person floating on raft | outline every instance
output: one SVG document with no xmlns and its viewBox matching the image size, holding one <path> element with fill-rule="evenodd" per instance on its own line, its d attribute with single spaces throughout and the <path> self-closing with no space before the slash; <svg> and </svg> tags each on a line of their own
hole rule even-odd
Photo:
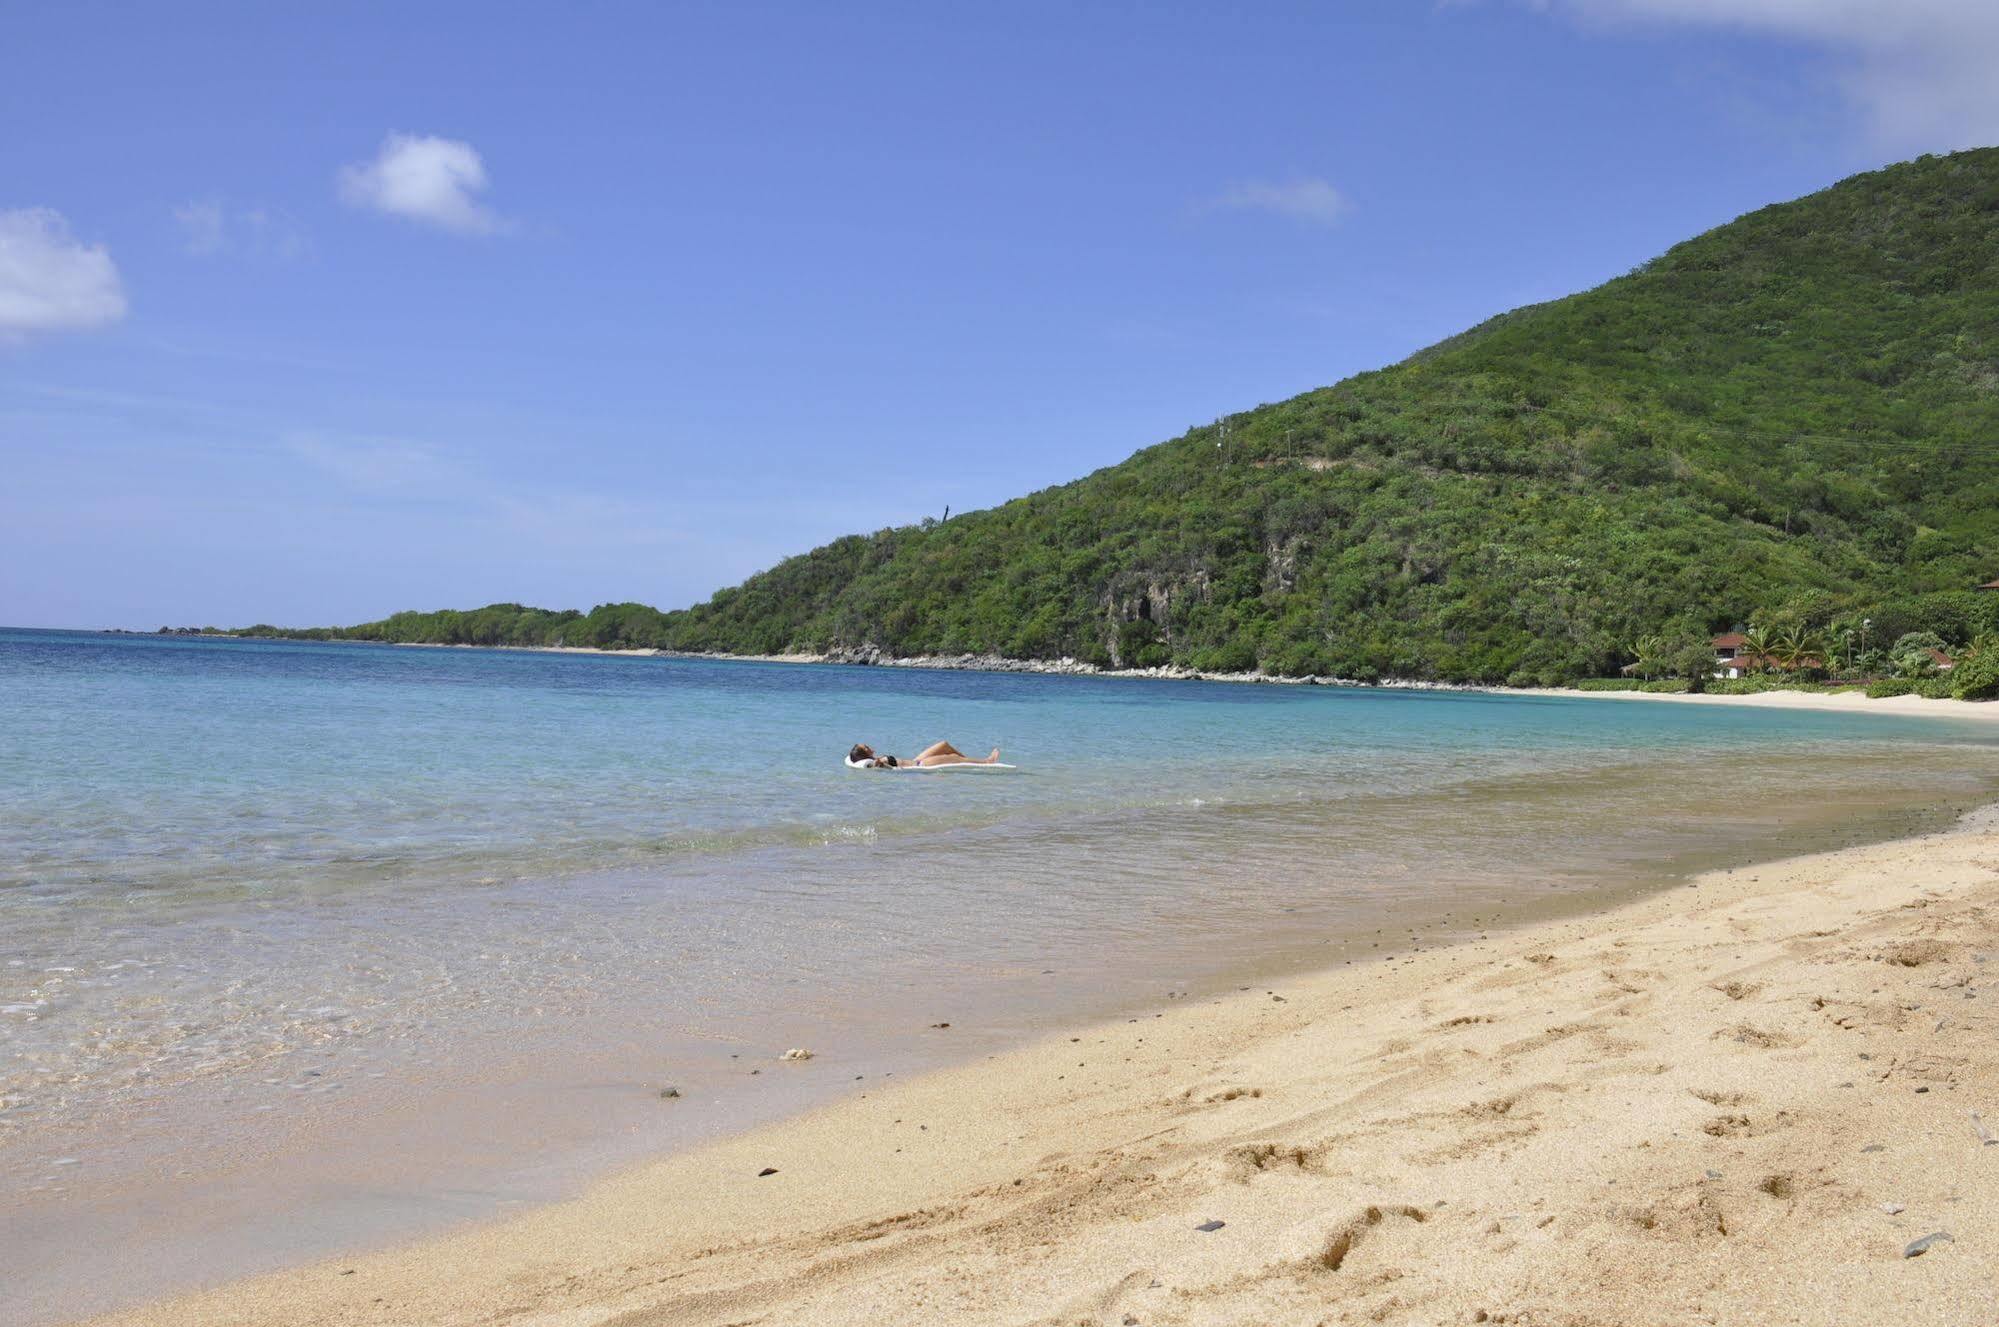
<svg viewBox="0 0 1999 1327">
<path fill-rule="evenodd" d="M 865 744 L 857 744 L 848 752 L 847 763 L 851 766 L 865 768 L 893 768 L 911 767 L 922 768 L 956 764 L 990 765 L 999 764 L 1000 750 L 997 746 L 984 759 L 968 757 L 947 741 L 938 741 L 904 762 L 893 755 L 877 755 L 871 747 Z"/>
</svg>

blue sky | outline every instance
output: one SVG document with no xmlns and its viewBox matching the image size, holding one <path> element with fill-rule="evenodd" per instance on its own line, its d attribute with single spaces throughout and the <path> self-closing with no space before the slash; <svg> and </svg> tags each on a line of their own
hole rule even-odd
<svg viewBox="0 0 1999 1327">
<path fill-rule="evenodd" d="M 788 4 L 15 6 L 0 53 L 0 622 L 21 625 L 323 623 L 510 598 L 560 608 L 628 598 L 675 607 L 833 536 L 991 504 L 1107 465 L 1190 425 L 1381 365 L 1502 309 L 1588 287 L 1741 212 L 1915 153 L 1999 141 L 1999 5 L 1926 0 L 1890 7 L 1853 0 L 1461 0 L 1455 3 L 923 6 Z"/>
</svg>

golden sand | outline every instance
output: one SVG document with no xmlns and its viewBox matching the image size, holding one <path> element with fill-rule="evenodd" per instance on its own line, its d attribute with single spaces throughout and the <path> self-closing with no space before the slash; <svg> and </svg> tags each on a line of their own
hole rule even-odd
<svg viewBox="0 0 1999 1327">
<path fill-rule="evenodd" d="M 863 1096 L 625 1174 L 572 1201 L 445 1237 L 248 1281 L 105 1320 L 149 1324 L 508 1324 L 519 1327 L 739 1324 L 1356 1324 L 1999 1323 L 1999 1113 L 1999 958 L 1999 835 L 1999 820 L 1978 819 L 1958 831 L 1719 874 L 1580 921 L 1552 923 L 1101 1026 Z M 1950 1236 L 1907 1258 L 1909 1244 L 1938 1231 Z"/>
</svg>

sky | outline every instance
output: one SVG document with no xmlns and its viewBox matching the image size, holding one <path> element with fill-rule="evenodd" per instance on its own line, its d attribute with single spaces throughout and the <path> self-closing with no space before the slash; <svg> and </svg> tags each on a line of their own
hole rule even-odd
<svg viewBox="0 0 1999 1327">
<path fill-rule="evenodd" d="M 1502 310 L 1593 286 L 1730 217 L 1897 159 L 1999 141 L 1999 7 L 1988 0 L 1336 0 L 1291 4 L 695 4 L 103 5 L 13 5 L 0 49 L 0 624 L 34 626 L 323 624 L 507 600 L 564 608 L 631 599 L 677 607 L 833 537 L 985 506 L 1082 475 L 1202 422 L 1384 365 Z"/>
</svg>

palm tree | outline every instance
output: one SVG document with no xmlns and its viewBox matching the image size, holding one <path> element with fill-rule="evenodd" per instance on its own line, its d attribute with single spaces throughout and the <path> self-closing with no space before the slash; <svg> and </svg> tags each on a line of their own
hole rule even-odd
<svg viewBox="0 0 1999 1327">
<path fill-rule="evenodd" d="M 1741 658 L 1746 671 L 1757 672 L 1766 671 L 1772 663 L 1776 644 L 1773 634 L 1764 629 L 1752 626 L 1744 635 Z"/>
<path fill-rule="evenodd" d="M 1829 628 L 1827 634 L 1827 649 L 1825 658 L 1829 671 L 1841 675 L 1849 673 L 1853 667 L 1855 651 L 1855 639 L 1859 629 L 1851 621 L 1835 624 Z"/>
<path fill-rule="evenodd" d="M 1827 661 L 1831 651 L 1829 639 L 1824 633 L 1807 631 L 1803 635 L 1800 643 L 1802 652 L 1798 666 L 1811 673 L 1822 674 L 1829 671 Z"/>
<path fill-rule="evenodd" d="M 1818 637 L 1800 627 L 1792 627 L 1777 636 L 1772 643 L 1772 658 L 1785 672 L 1799 672 L 1814 666 L 1823 647 Z"/>
<path fill-rule="evenodd" d="M 1637 640 L 1633 645 L 1634 668 L 1638 675 L 1649 680 L 1659 675 L 1666 665 L 1665 657 L 1668 652 L 1668 642 L 1660 635 L 1648 635 Z"/>
</svg>

